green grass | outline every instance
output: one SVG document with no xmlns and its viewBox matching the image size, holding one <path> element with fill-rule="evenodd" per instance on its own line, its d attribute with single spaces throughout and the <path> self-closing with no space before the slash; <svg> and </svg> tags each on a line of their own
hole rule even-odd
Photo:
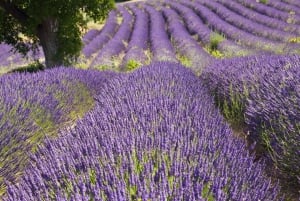
<svg viewBox="0 0 300 201">
<path fill-rule="evenodd" d="M 215 199 L 213 195 L 213 194 L 210 189 L 211 188 L 211 184 L 212 183 L 208 182 L 206 183 L 205 183 L 203 188 L 201 192 L 201 196 L 207 200 L 205 201 L 215 201 Z"/>
<path fill-rule="evenodd" d="M 300 36 L 298 37 L 294 37 L 289 39 L 289 42 L 292 43 L 300 43 Z"/>
<path fill-rule="evenodd" d="M 181 54 L 177 54 L 177 58 L 180 62 L 181 64 L 187 67 L 192 67 L 192 60 L 190 59 L 186 56 Z"/>
<path fill-rule="evenodd" d="M 225 38 L 224 36 L 216 32 L 213 32 L 210 36 L 210 41 L 209 48 L 213 50 L 216 50 L 218 48 L 218 44 L 224 40 Z"/>
<path fill-rule="evenodd" d="M 268 0 L 259 0 L 259 3 L 266 4 L 268 3 Z"/>
<path fill-rule="evenodd" d="M 210 54 L 214 57 L 217 58 L 224 58 L 225 56 L 225 54 L 219 51 L 218 48 L 219 43 L 221 43 L 225 38 L 224 36 L 216 32 L 213 32 L 210 36 L 210 41 L 209 45 L 207 45 L 204 49 Z"/>
<path fill-rule="evenodd" d="M 235 92 L 234 91 L 231 84 L 230 88 L 230 92 L 229 99 L 226 99 L 216 94 L 215 95 L 215 101 L 218 107 L 225 118 L 233 128 L 239 128 L 243 126 L 245 121 L 244 115 L 245 107 L 243 100 L 247 94 L 247 91 L 243 94 L 239 94 Z"/>
<path fill-rule="evenodd" d="M 131 59 L 127 62 L 126 67 L 126 71 L 131 71 L 136 69 L 140 67 L 141 65 L 142 67 L 142 63 L 136 60 L 132 59 Z"/>
</svg>

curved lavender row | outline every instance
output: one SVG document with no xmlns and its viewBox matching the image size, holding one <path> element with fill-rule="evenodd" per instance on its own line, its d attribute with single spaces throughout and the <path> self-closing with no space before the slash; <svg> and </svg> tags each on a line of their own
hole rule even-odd
<svg viewBox="0 0 300 201">
<path fill-rule="evenodd" d="M 290 53 L 298 52 L 300 48 L 289 45 L 288 47 L 286 43 L 277 42 L 268 40 L 243 31 L 227 23 L 223 20 L 221 19 L 215 14 L 207 8 L 198 3 L 188 2 L 181 0 L 181 3 L 188 6 L 188 7 L 193 8 L 196 13 L 207 23 L 208 23 L 210 28 L 215 29 L 216 29 L 220 32 L 225 34 L 228 38 L 238 41 L 238 43 L 255 48 L 261 49 L 266 51 L 270 51 L 278 53 L 283 53 L 281 52 Z"/>
<path fill-rule="evenodd" d="M 289 4 L 285 2 L 277 1 L 269 1 L 268 0 L 267 5 L 283 11 L 291 13 L 294 12 L 296 15 L 300 16 L 299 7 L 300 9 L 300 7 L 294 6 L 296 5 Z M 299 6 L 299 1 L 298 4 Z"/>
<path fill-rule="evenodd" d="M 21 55 L 18 53 L 14 53 L 12 47 L 12 46 L 2 43 L 0 45 L 1 54 L 0 52 L 0 66 L 6 67 L 9 66 L 13 66 L 14 64 L 19 65 L 24 63 L 24 59 L 22 59 L 22 55 Z"/>
<path fill-rule="evenodd" d="M 252 34 L 266 38 L 276 41 L 288 42 L 291 38 L 295 38 L 298 36 L 297 35 L 289 33 L 279 30 L 273 29 L 267 26 L 259 24 L 248 19 L 231 11 L 221 4 L 216 2 L 206 0 L 202 0 L 198 2 L 200 2 L 211 10 L 215 13 L 222 19 L 236 27 L 244 31 L 246 31 Z"/>
<path fill-rule="evenodd" d="M 130 38 L 132 32 L 132 28 L 134 20 L 133 17 L 125 7 L 119 5 L 118 10 L 122 16 L 122 22 L 118 30 L 113 38 L 108 42 L 94 59 L 91 64 L 90 67 L 94 68 L 100 66 L 113 66 L 113 58 L 118 56 L 123 50 L 124 52 L 126 48 L 126 44 Z"/>
<path fill-rule="evenodd" d="M 289 4 L 300 8 L 299 1 L 297 0 L 284 0 L 282 1 Z"/>
<path fill-rule="evenodd" d="M 250 0 L 235 0 L 235 1 L 240 3 L 247 7 L 251 8 L 256 11 L 258 12 L 280 20 L 294 24 L 300 25 L 300 17 L 298 16 L 292 15 L 288 13 L 281 11 L 275 8 L 270 7 L 260 3 Z"/>
<path fill-rule="evenodd" d="M 249 8 L 242 5 L 238 3 L 233 1 L 219 0 L 217 1 L 225 6 L 232 11 L 236 12 L 236 13 L 261 24 L 263 24 L 270 27 L 286 31 L 293 33 L 300 34 L 300 27 L 296 25 L 292 24 L 288 24 L 287 22 L 282 21 L 275 18 L 269 17 L 269 16 L 258 13 Z"/>
<path fill-rule="evenodd" d="M 8 53 L 4 53 L 0 58 L 1 59 L 0 66 L 9 66 L 20 65 L 24 63 L 25 63 L 23 59 L 22 61 L 22 57 L 21 55 L 17 53 L 15 54 L 12 52 L 6 52 Z"/>
<path fill-rule="evenodd" d="M 162 12 L 166 20 L 167 25 L 169 34 L 175 46 L 175 48 L 180 55 L 184 55 L 185 56 L 191 61 L 191 65 L 192 69 L 198 73 L 202 73 L 200 72 L 209 64 L 214 60 L 207 52 L 203 50 L 203 48 L 199 45 L 195 39 L 193 39 L 186 29 L 184 25 L 181 23 L 181 19 L 175 11 L 169 8 L 162 8 Z"/>
<path fill-rule="evenodd" d="M 220 61 L 209 67 L 203 72 L 202 77 L 206 82 L 212 92 L 217 96 L 230 102 L 233 100 L 241 102 L 244 108 L 245 123 L 250 132 L 250 137 L 259 144 L 263 144 L 268 153 L 267 156 L 279 170 L 280 176 L 284 177 L 286 181 L 295 185 L 300 174 L 299 154 L 300 152 L 300 129 L 299 125 L 300 109 L 299 105 L 300 97 L 300 85 L 298 77 L 300 76 L 300 56 L 256 56 L 252 57 L 238 58 Z M 238 101 L 233 99 L 238 97 Z"/>
<path fill-rule="evenodd" d="M 148 57 L 145 52 L 149 47 L 149 18 L 148 14 L 141 9 L 137 8 L 135 4 L 130 4 L 128 6 L 135 16 L 135 21 L 131 38 L 128 45 L 126 52 L 126 54 L 124 57 L 122 66 L 126 66 L 129 61 L 132 60 L 139 62 L 140 64 L 144 64 L 148 61 Z"/>
<path fill-rule="evenodd" d="M 211 86 L 209 91 L 221 90 L 222 94 L 225 98 L 229 98 L 230 90 L 233 90 L 238 93 L 242 95 L 246 93 L 253 93 L 254 89 L 250 87 L 244 89 L 243 86 L 254 86 L 264 78 L 268 78 L 269 74 L 274 74 L 282 68 L 283 69 L 285 65 L 290 66 L 297 66 L 298 62 L 297 59 L 292 58 L 298 58 L 298 56 L 290 56 L 268 55 L 263 55 L 261 56 L 252 56 L 236 58 L 221 60 L 208 67 L 203 74 L 203 79 L 207 80 L 207 85 Z M 262 68 L 262 62 L 266 63 Z M 241 101 L 246 102 L 246 98 Z"/>
<path fill-rule="evenodd" d="M 119 26 L 117 22 L 117 12 L 116 10 L 111 10 L 104 26 L 101 30 L 99 34 L 95 37 L 86 45 L 84 47 L 82 51 L 83 54 L 88 58 L 90 58 L 92 55 L 93 54 L 102 49 L 105 44 L 114 36 Z"/>
<path fill-rule="evenodd" d="M 12 47 L 4 43 L 0 43 L 0 57 L 4 54 L 8 54 L 6 53 L 10 52 L 11 48 Z"/>
<path fill-rule="evenodd" d="M 144 4 L 143 6 L 145 10 L 149 14 L 150 18 L 150 41 L 151 51 L 153 56 L 151 60 L 154 62 L 159 61 L 170 61 L 175 62 L 177 61 L 175 52 L 173 47 L 167 34 L 165 27 L 165 22 L 161 12 L 158 11 L 150 5 Z"/>
<path fill-rule="evenodd" d="M 212 32 L 212 30 L 207 27 L 198 15 L 194 13 L 194 11 L 190 8 L 187 7 L 182 4 L 172 1 L 164 1 L 165 4 L 169 6 L 174 10 L 180 14 L 180 15 L 183 19 L 191 35 L 193 35 L 197 34 L 200 41 L 204 43 L 206 45 L 210 43 L 210 36 Z"/>
<path fill-rule="evenodd" d="M 0 183 L 0 196 L 5 189 L 4 180 L 13 182 L 23 169 L 27 162 L 28 154 L 36 149 L 37 145 L 41 143 L 46 136 L 51 136 L 56 135 L 57 129 L 69 121 L 74 120 L 81 116 L 93 106 L 93 94 L 98 93 L 103 82 L 111 77 L 110 73 L 103 73 L 92 71 L 86 71 L 71 69 L 59 68 L 33 74 L 15 74 L 5 75 L 0 78 L 0 156 L 1 160 Z"/>
<path fill-rule="evenodd" d="M 128 46 L 128 48 L 136 47 L 136 46 L 142 49 L 147 49 L 148 47 L 148 40 L 149 25 L 149 21 L 147 13 L 141 8 L 137 7 L 137 4 L 129 4 L 128 6 L 131 10 L 136 16 L 136 20 L 133 33 L 132 34 L 131 41 Z M 140 26 L 142 26 L 143 30 L 139 27 Z"/>
<path fill-rule="evenodd" d="M 3 70 L 3 72 L 12 70 L 16 68 L 23 67 L 21 66 L 27 65 L 37 60 L 41 60 L 44 57 L 43 52 L 41 49 L 42 48 L 39 48 L 35 51 L 30 50 L 26 56 L 24 56 L 16 51 L 15 53 L 11 46 L 7 45 L 3 46 L 2 44 L 3 50 L 1 54 L 0 52 L 0 67 L 6 70 Z"/>
<path fill-rule="evenodd" d="M 86 45 L 94 39 L 100 32 L 100 31 L 96 29 L 93 29 L 89 30 L 82 38 L 82 42 L 83 40 L 84 45 Z"/>
<path fill-rule="evenodd" d="M 63 133 L 59 138 L 50 140 L 35 154 L 31 158 L 31 163 L 18 185 L 9 185 L 7 196 L 2 200 L 7 201 L 51 199 L 64 200 L 197 200 L 280 200 L 277 196 L 278 188 L 271 185 L 270 180 L 262 175 L 262 166 L 257 163 L 253 163 L 253 159 L 244 148 L 244 144 L 234 137 L 227 124 L 223 120 L 202 83 L 191 71 L 177 64 L 171 63 L 158 63 L 153 65 L 139 69 L 131 74 L 126 74 L 111 81 L 98 96 L 98 102 L 94 110 L 87 115 L 76 127 Z"/>
<path fill-rule="evenodd" d="M 204 23 L 199 17 L 200 16 L 196 15 L 192 9 L 185 6 L 183 4 L 177 3 L 173 1 L 165 1 L 169 6 L 177 12 L 178 12 L 183 19 L 187 28 L 189 31 L 190 35 L 197 35 L 198 40 L 202 42 L 206 46 L 210 44 L 211 42 L 211 34 L 213 34 L 213 31 L 207 27 Z M 233 55 L 242 53 L 249 54 L 251 53 L 251 49 L 250 51 L 249 48 L 245 48 L 227 39 L 222 40 L 218 45 L 218 49 L 219 49 L 223 52 L 224 52 L 228 55 Z"/>
<path fill-rule="evenodd" d="M 282 59 L 286 64 L 285 68 L 281 68 L 273 75 L 268 75 L 268 77 L 264 77 L 257 88 L 257 93 L 250 94 L 247 105 L 247 109 L 245 112 L 245 120 L 253 133 L 257 133 L 258 129 L 261 129 L 260 137 L 263 141 L 263 144 L 267 146 L 269 153 L 269 158 L 281 172 L 283 178 L 287 180 L 287 182 L 299 187 L 300 183 L 296 177 L 300 177 L 300 103 L 300 57 L 293 58 L 290 58 L 294 63 L 288 61 L 288 58 Z"/>
</svg>

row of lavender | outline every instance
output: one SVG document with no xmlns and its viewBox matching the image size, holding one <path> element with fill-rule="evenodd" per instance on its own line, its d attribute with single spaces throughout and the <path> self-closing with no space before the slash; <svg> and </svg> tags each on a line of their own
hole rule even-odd
<svg viewBox="0 0 300 201">
<path fill-rule="evenodd" d="M 211 91 L 221 103 L 223 109 L 229 120 L 237 116 L 241 118 L 242 123 L 245 123 L 250 135 L 250 140 L 263 147 L 262 153 L 273 165 L 275 171 L 284 182 L 289 183 L 298 191 L 300 184 L 300 103 L 300 56 L 253 56 L 255 57 L 237 58 L 218 62 L 208 67 L 204 72 L 202 77 L 206 82 Z"/>
<path fill-rule="evenodd" d="M 38 145 L 46 138 L 52 136 L 56 136 L 60 127 L 65 124 L 78 118 L 83 116 L 85 112 L 89 110 L 93 107 L 94 103 L 92 95 L 99 92 L 102 82 L 111 77 L 110 73 L 99 72 L 60 68 L 46 71 L 35 74 L 19 74 L 3 75 L 0 79 L 0 171 L 0 195 L 4 193 L 6 187 L 4 181 L 14 182 L 17 176 L 23 171 L 28 159 L 28 153 L 36 150 Z"/>
<path fill-rule="evenodd" d="M 28 57 L 25 57 L 19 53 L 13 51 L 12 47 L 6 44 L 1 43 L 0 46 L 0 75 L 5 72 L 10 71 L 18 67 L 20 67 L 33 62 L 37 60 L 42 60 L 43 55 L 41 50 L 35 51 L 37 52 L 30 51 L 27 56 Z"/>
<path fill-rule="evenodd" d="M 237 2 L 238 2 L 247 7 L 266 15 L 280 20 L 283 21 L 297 25 L 300 25 L 300 21 L 299 2 L 295 1 L 291 2 L 292 1 L 277 2 L 279 1 L 269 1 L 266 5 L 248 0 L 233 0 Z"/>
<path fill-rule="evenodd" d="M 82 51 L 86 58 L 83 62 L 86 67 L 99 68 L 110 68 L 125 69 L 132 62 L 139 65 L 157 61 L 178 61 L 199 71 L 213 59 L 208 53 L 218 56 L 227 57 L 271 52 L 288 54 L 299 53 L 300 15 L 296 5 L 291 2 L 282 2 L 272 1 L 266 5 L 251 1 L 243 0 L 227 1 L 223 0 L 213 1 L 205 0 L 189 1 L 183 0 L 171 1 L 167 0 L 163 1 L 151 1 L 125 4 L 119 6 L 110 13 L 104 27 L 100 30 L 92 30 L 83 37 L 84 47 Z M 8 60 L 15 64 L 19 60 L 19 56 L 9 53 L 2 44 L 3 54 L 2 66 L 8 64 Z M 172 20 L 165 14 L 167 9 L 172 10 Z M 216 36 L 220 37 L 214 42 Z M 211 51 L 211 46 L 215 46 Z M 203 63 L 199 62 L 203 58 Z"/>
<path fill-rule="evenodd" d="M 113 17 L 110 16 L 103 30 L 94 34 L 90 34 L 89 42 L 84 49 L 83 53 L 89 58 L 93 60 L 90 66 L 92 67 L 113 65 L 111 61 L 119 60 L 118 64 L 121 64 L 121 68 L 125 67 L 131 59 L 143 64 L 152 61 L 182 61 L 183 55 L 189 61 L 190 65 L 196 69 L 200 70 L 212 59 L 207 52 L 207 48 L 212 42 L 214 34 L 218 33 L 224 36 L 218 41 L 217 49 L 222 53 L 228 56 L 252 54 L 259 52 L 270 52 L 289 54 L 299 53 L 300 46 L 299 43 L 300 25 L 297 23 L 300 16 L 295 10 L 294 6 L 284 3 L 278 4 L 272 3 L 268 6 L 257 3 L 251 4 L 247 1 L 231 1 L 231 2 L 220 0 L 212 2 L 207 0 L 187 1 L 183 0 L 173 1 L 151 1 L 127 4 L 119 7 L 111 13 Z M 285 17 L 284 13 L 291 17 L 289 12 L 293 12 L 292 20 L 290 21 Z M 117 22 L 117 16 L 124 18 L 120 26 Z M 172 20 L 165 13 L 172 13 Z M 203 63 L 199 64 L 200 59 L 203 59 Z M 198 57 L 194 56 L 196 52 Z"/>
<path fill-rule="evenodd" d="M 253 157 L 249 155 L 242 140 L 235 138 L 232 132 L 214 105 L 212 99 L 201 80 L 189 70 L 180 65 L 173 63 L 157 63 L 150 66 L 142 68 L 129 74 L 120 74 L 104 85 L 96 97 L 96 104 L 94 109 L 78 123 L 76 127 L 62 132 L 58 138 L 46 140 L 45 144 L 35 153 L 31 155 L 30 164 L 17 184 L 9 183 L 7 193 L 3 200 L 7 201 L 30 200 L 283 200 L 278 196 L 279 188 L 263 175 L 263 165 L 253 162 Z"/>
</svg>

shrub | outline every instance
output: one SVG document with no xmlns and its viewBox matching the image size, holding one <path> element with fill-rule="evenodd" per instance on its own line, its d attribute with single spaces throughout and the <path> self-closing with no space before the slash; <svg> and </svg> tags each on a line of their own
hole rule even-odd
<svg viewBox="0 0 300 201">
<path fill-rule="evenodd" d="M 268 0 L 259 0 L 259 2 L 263 4 L 267 4 L 268 2 Z"/>
<path fill-rule="evenodd" d="M 299 125 L 300 110 L 299 106 L 300 98 L 300 83 L 298 77 L 300 77 L 300 56 L 277 56 L 265 55 L 263 56 L 256 56 L 230 59 L 217 62 L 206 69 L 202 76 L 210 90 L 221 102 L 221 108 L 226 117 L 231 121 L 244 117 L 244 122 L 250 132 L 251 139 L 264 147 L 265 158 L 271 161 L 274 168 L 279 176 L 284 182 L 288 181 L 290 187 L 299 185 L 297 178 L 300 174 L 299 158 L 300 148 L 300 134 Z"/>
<path fill-rule="evenodd" d="M 127 62 L 126 69 L 127 70 L 129 71 L 134 70 L 141 66 L 141 63 L 135 60 L 131 59 Z"/>
<path fill-rule="evenodd" d="M 244 148 L 244 143 L 240 140 L 234 138 L 230 129 L 214 106 L 212 98 L 201 81 L 191 71 L 178 64 L 170 63 L 157 63 L 117 77 L 108 83 L 96 97 L 97 102 L 95 108 L 73 128 L 64 132 L 56 139 L 48 140 L 45 145 L 40 147 L 38 152 L 32 155 L 30 164 L 19 183 L 9 185 L 7 196 L 3 200 L 40 199 L 95 200 L 230 200 L 279 200 L 277 185 L 273 186 L 268 178 L 262 174 L 263 165 L 253 162 L 253 158 Z"/>
<path fill-rule="evenodd" d="M 22 173 L 28 163 L 28 157 L 29 153 L 35 152 L 40 144 L 42 144 L 45 138 L 50 138 L 57 135 L 60 128 L 68 125 L 84 115 L 89 110 L 93 107 L 94 103 L 93 95 L 100 90 L 104 80 L 113 74 L 101 72 L 77 70 L 69 68 L 58 68 L 36 73 L 17 73 L 4 75 L 0 79 L 0 164 L 1 171 L 0 174 L 0 195 L 4 194 L 6 186 L 4 181 L 15 182 Z"/>
</svg>

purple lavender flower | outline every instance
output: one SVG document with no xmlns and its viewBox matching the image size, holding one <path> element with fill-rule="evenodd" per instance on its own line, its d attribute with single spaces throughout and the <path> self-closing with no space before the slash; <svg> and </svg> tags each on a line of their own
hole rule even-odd
<svg viewBox="0 0 300 201">
<path fill-rule="evenodd" d="M 101 86 L 105 80 L 114 75 L 112 73 L 106 72 L 76 70 L 72 68 L 59 68 L 33 74 L 8 74 L 0 77 L 0 134 L 0 156 L 1 160 L 0 183 L 1 195 L 5 187 L 4 180 L 15 182 L 18 174 L 23 171 L 28 161 L 28 154 L 35 151 L 40 143 L 46 138 L 56 136 L 59 128 L 83 116 L 86 111 L 92 108 L 93 104 L 93 95 L 101 90 Z M 36 188 L 34 184 L 32 188 Z"/>
<path fill-rule="evenodd" d="M 174 10 L 166 8 L 163 8 L 162 11 L 163 14 L 166 19 L 169 33 L 178 53 L 181 55 L 185 55 L 191 62 L 190 67 L 192 67 L 193 68 L 195 72 L 201 72 L 207 65 L 213 61 L 213 58 L 206 52 L 203 49 L 198 43 L 197 45 L 197 41 L 193 39 L 180 21 L 181 20 L 177 13 Z"/>
<path fill-rule="evenodd" d="M 225 6 L 232 11 L 233 11 L 255 22 L 277 29 L 286 31 L 297 34 L 300 34 L 300 27 L 296 25 L 287 23 L 287 22 L 274 18 L 268 16 L 254 11 L 250 8 L 244 6 L 234 1 L 230 1 L 220 0 L 218 2 L 222 3 Z M 272 1 L 268 3 L 273 3 L 273 1 Z M 276 2 L 279 3 L 281 2 Z"/>
<path fill-rule="evenodd" d="M 122 22 L 117 32 L 116 33 L 101 50 L 91 63 L 90 67 L 93 68 L 104 66 L 114 67 L 114 64 L 115 60 L 121 60 L 120 58 L 116 58 L 121 54 L 121 52 L 125 51 L 128 41 L 130 38 L 132 30 L 133 22 L 133 17 L 131 13 L 124 7 L 119 5 L 118 10 L 122 16 Z"/>
<path fill-rule="evenodd" d="M 278 170 L 280 176 L 293 185 L 298 185 L 297 179 L 300 173 L 299 159 L 300 135 L 300 129 L 299 124 L 300 110 L 299 106 L 300 96 L 299 86 L 300 56 L 284 56 L 266 55 L 264 56 L 257 56 L 231 59 L 218 62 L 208 67 L 203 73 L 202 77 L 205 81 L 211 92 L 220 99 L 232 104 L 237 101 L 241 103 L 242 108 L 241 112 L 245 119 L 245 123 L 250 134 L 250 139 L 258 144 L 263 145 L 266 157 Z"/>
<path fill-rule="evenodd" d="M 85 45 L 86 45 L 92 41 L 100 32 L 100 31 L 96 29 L 92 29 L 90 30 L 83 36 L 82 40 Z"/>
<path fill-rule="evenodd" d="M 278 187 L 270 183 L 270 179 L 266 178 L 262 171 L 263 165 L 253 162 L 253 158 L 244 148 L 244 143 L 234 137 L 229 127 L 213 104 L 213 100 L 200 79 L 190 70 L 178 64 L 163 62 L 140 68 L 132 73 L 122 74 L 104 85 L 96 97 L 97 102 L 94 109 L 87 115 L 73 128 L 61 132 L 60 136 L 55 139 L 50 139 L 35 153 L 31 155 L 30 165 L 26 169 L 18 184 L 10 184 L 6 195 L 2 200 L 22 200 L 25 196 L 31 200 L 45 199 L 47 198 L 67 200 L 71 199 L 118 200 L 137 200 L 141 199 L 160 200 L 203 200 L 210 199 L 249 200 L 254 199 L 281 200 L 278 196 Z M 39 188 L 33 187 L 36 182 Z"/>
<path fill-rule="evenodd" d="M 118 27 L 119 27 L 117 23 L 117 11 L 115 10 L 111 10 L 107 19 L 105 25 L 101 30 L 99 34 L 92 39 L 89 43 L 85 45 L 82 51 L 84 55 L 88 58 L 89 58 L 95 53 L 102 49 L 105 44 L 113 37 Z"/>
<path fill-rule="evenodd" d="M 276 18 L 283 21 L 293 24 L 300 25 L 300 16 L 296 15 L 291 15 L 290 13 L 282 11 L 260 3 L 252 1 L 246 0 L 234 0 L 236 1 L 246 6 L 246 7 L 250 7 L 256 11 L 263 14 L 271 17 Z"/>
<path fill-rule="evenodd" d="M 128 6 L 133 13 L 135 17 L 135 21 L 131 37 L 124 57 L 123 60 L 122 68 L 126 68 L 127 65 L 130 60 L 137 62 L 140 64 L 144 64 L 149 60 L 149 56 L 146 52 L 149 48 L 149 17 L 147 13 L 133 4 L 131 4 Z"/>
<path fill-rule="evenodd" d="M 177 62 L 176 55 L 173 47 L 171 43 L 165 28 L 165 21 L 163 17 L 161 12 L 158 11 L 153 7 L 149 5 L 145 4 L 144 6 L 145 10 L 149 14 L 150 18 L 150 43 L 152 55 L 153 55 L 152 60 L 153 62 L 160 61 L 168 61 Z"/>
</svg>

